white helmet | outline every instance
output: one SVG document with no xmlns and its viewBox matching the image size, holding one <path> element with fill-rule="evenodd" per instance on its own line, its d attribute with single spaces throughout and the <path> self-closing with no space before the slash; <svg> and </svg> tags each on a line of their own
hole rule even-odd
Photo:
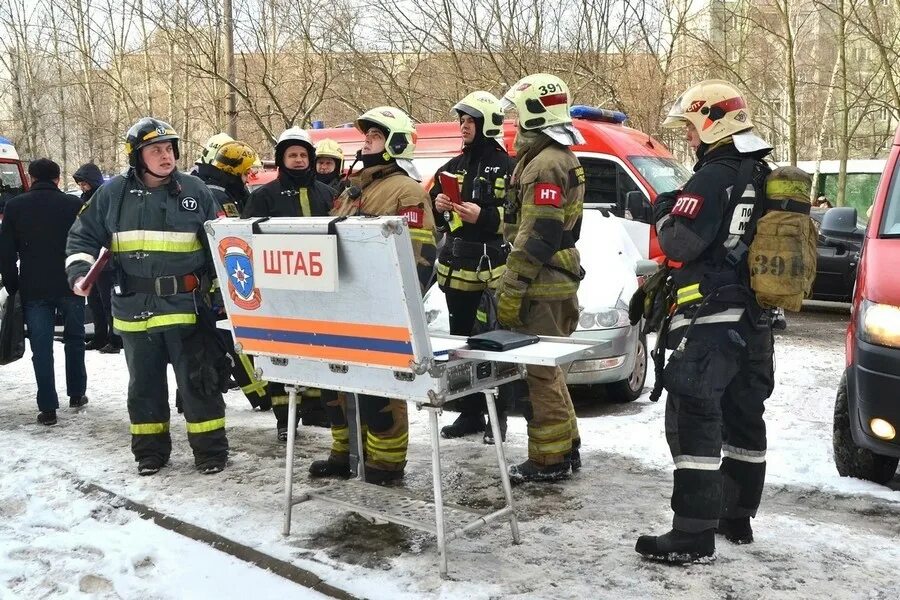
<svg viewBox="0 0 900 600">
<path fill-rule="evenodd" d="M 482 132 L 485 138 L 503 139 L 503 123 L 504 117 L 500 101 L 491 93 L 484 91 L 477 91 L 469 94 L 452 107 L 460 115 L 465 114 L 473 118 L 482 120 Z"/>
<path fill-rule="evenodd" d="M 275 163 L 277 167 L 283 167 L 283 160 L 284 154 L 288 147 L 295 145 L 300 145 L 306 148 L 309 156 L 309 164 L 314 166 L 316 158 L 315 148 L 307 131 L 295 126 L 284 131 L 278 138 L 275 148 Z"/>
<path fill-rule="evenodd" d="M 202 164 L 209 164 L 212 162 L 221 146 L 226 143 L 235 141 L 231 136 L 226 133 L 219 133 L 210 137 L 205 144 L 199 162 Z"/>
</svg>

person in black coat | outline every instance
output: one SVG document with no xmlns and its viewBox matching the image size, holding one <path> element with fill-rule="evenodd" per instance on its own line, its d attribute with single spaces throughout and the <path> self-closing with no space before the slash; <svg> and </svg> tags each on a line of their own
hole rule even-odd
<svg viewBox="0 0 900 600">
<path fill-rule="evenodd" d="M 80 407 L 87 403 L 85 394 L 87 380 L 84 359 L 84 300 L 71 292 L 65 273 L 66 254 L 65 250 L 68 232 L 82 207 L 80 199 L 59 190 L 60 166 L 51 160 L 42 157 L 30 163 L 29 172 L 32 182 L 31 189 L 8 202 L 0 230 L 0 275 L 9 295 L 20 292 L 33 358 L 33 363 L 37 384 L 38 422 L 47 425 L 56 424 L 56 410 L 59 404 L 55 383 L 53 351 L 53 337 L 56 313 L 63 318 L 67 392 L 70 407 Z"/>
<path fill-rule="evenodd" d="M 102 353 L 119 353 L 122 345 L 121 338 L 112 331 L 111 300 L 113 281 L 112 265 L 108 265 L 106 269 L 102 272 L 88 299 L 88 305 L 93 316 L 94 336 L 92 340 L 86 344 L 86 350 L 97 350 Z M 80 166 L 73 175 L 73 179 L 79 186 L 82 191 L 81 200 L 86 204 L 103 183 L 103 176 L 97 164 L 90 162 Z"/>
</svg>

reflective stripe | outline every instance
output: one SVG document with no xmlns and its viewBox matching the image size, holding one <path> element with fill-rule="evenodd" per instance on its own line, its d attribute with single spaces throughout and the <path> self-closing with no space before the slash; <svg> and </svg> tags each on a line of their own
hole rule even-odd
<svg viewBox="0 0 900 600">
<path fill-rule="evenodd" d="M 703 296 L 699 290 L 699 283 L 695 283 L 678 289 L 676 293 L 676 301 L 679 306 L 685 304 L 690 303 L 703 298 Z"/>
<path fill-rule="evenodd" d="M 381 438 L 377 437 L 370 432 L 366 432 L 366 440 L 367 460 L 376 462 L 397 463 L 403 463 L 406 459 L 406 452 L 408 444 L 408 432 L 391 437 Z"/>
<path fill-rule="evenodd" d="M 169 431 L 169 422 L 161 422 L 159 423 L 145 423 L 135 424 L 133 423 L 130 425 L 131 435 L 153 435 L 165 433 Z"/>
<path fill-rule="evenodd" d="M 298 193 L 301 211 L 301 216 L 313 216 L 309 200 L 308 189 L 304 187 L 300 189 Z"/>
<path fill-rule="evenodd" d="M 531 426 L 527 426 L 529 456 L 536 455 L 544 456 L 547 455 L 567 453 L 571 450 L 571 431 L 572 433 L 571 421 L 569 420 L 563 422 L 554 424 L 537 427 Z"/>
<path fill-rule="evenodd" d="M 279 395 L 271 397 L 271 402 L 272 406 L 281 406 L 289 404 L 289 395 Z"/>
<path fill-rule="evenodd" d="M 86 253 L 76 253 L 67 257 L 65 263 L 65 268 L 67 268 L 72 264 L 76 262 L 82 261 L 88 263 L 89 265 L 93 265 L 95 261 L 95 257 L 90 254 Z"/>
<path fill-rule="evenodd" d="M 196 423 L 186 422 L 186 426 L 187 432 L 196 434 L 201 433 L 205 433 L 225 428 L 225 417 L 220 418 Z"/>
<path fill-rule="evenodd" d="M 153 251 L 158 252 L 192 252 L 202 250 L 202 245 L 196 234 L 192 232 L 177 232 L 146 230 L 133 230 L 112 234 L 111 252 Z"/>
<path fill-rule="evenodd" d="M 725 444 L 722 448 L 723 456 L 739 461 L 751 463 L 766 463 L 766 451 L 764 450 L 758 451 L 745 449 Z"/>
<path fill-rule="evenodd" d="M 737 322 L 742 318 L 745 308 L 731 308 L 711 315 L 699 317 L 694 320 L 694 324 L 699 325 L 716 323 Z M 690 324 L 691 318 L 684 315 L 676 315 L 672 320 L 668 331 L 672 331 Z"/>
<path fill-rule="evenodd" d="M 332 445 L 331 449 L 333 453 L 344 454 L 349 453 L 350 448 L 349 443 L 349 426 L 342 426 L 340 427 L 331 427 L 332 437 Z"/>
<path fill-rule="evenodd" d="M 167 315 L 153 316 L 145 320 L 135 321 L 126 321 L 113 317 L 113 327 L 118 330 L 124 332 L 139 332 L 158 327 L 181 325 L 191 325 L 196 324 L 196 314 L 190 313 L 176 313 Z"/>
<path fill-rule="evenodd" d="M 410 236 L 413 242 L 420 242 L 426 244 L 435 245 L 435 242 L 433 234 L 430 230 L 412 228 L 408 231 L 410 231 Z"/>
<path fill-rule="evenodd" d="M 449 223 L 448 221 L 449 228 L 451 232 L 455 231 L 463 226 L 463 222 L 459 216 L 455 211 L 450 211 L 451 217 Z"/>
<path fill-rule="evenodd" d="M 719 457 L 709 457 L 685 455 L 674 456 L 675 469 L 682 469 L 705 470 L 718 470 L 720 462 Z"/>
<path fill-rule="evenodd" d="M 302 392 L 302 398 L 321 398 L 321 389 L 317 388 L 308 388 Z"/>
<path fill-rule="evenodd" d="M 502 235 L 504 227 L 505 221 L 505 211 L 504 207 L 497 207 L 499 218 L 499 222 L 495 233 Z"/>
<path fill-rule="evenodd" d="M 476 320 L 482 323 L 487 323 L 487 315 L 485 311 L 481 310 L 477 310 L 476 313 Z"/>
<path fill-rule="evenodd" d="M 437 270 L 439 274 L 452 279 L 456 279 L 467 282 L 484 284 L 500 277 L 506 271 L 506 266 L 502 265 L 495 267 L 489 271 L 484 270 L 478 271 L 467 269 L 455 269 L 443 263 L 438 263 Z"/>
<path fill-rule="evenodd" d="M 255 394 L 262 396 L 264 393 L 267 386 L 267 382 L 263 381 L 256 381 L 241 387 L 241 391 L 246 395 Z"/>
<path fill-rule="evenodd" d="M 659 231 L 662 227 L 671 217 L 671 215 L 667 214 L 666 214 L 657 221 L 655 226 L 657 231 Z"/>
</svg>

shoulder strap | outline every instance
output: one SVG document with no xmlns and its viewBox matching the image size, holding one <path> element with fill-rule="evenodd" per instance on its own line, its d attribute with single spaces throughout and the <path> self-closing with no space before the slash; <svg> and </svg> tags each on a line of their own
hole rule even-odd
<svg viewBox="0 0 900 600">
<path fill-rule="evenodd" d="M 764 201 L 764 194 L 755 194 L 754 205 L 748 222 L 739 242 L 726 255 L 725 260 L 731 266 L 738 264 L 746 255 L 755 232 L 757 221 L 765 210 Z M 743 194 L 747 186 L 753 182 L 753 173 L 757 161 L 749 158 L 743 158 L 740 164 L 736 181 L 732 188 L 729 200 L 729 207 L 734 207 Z"/>
</svg>

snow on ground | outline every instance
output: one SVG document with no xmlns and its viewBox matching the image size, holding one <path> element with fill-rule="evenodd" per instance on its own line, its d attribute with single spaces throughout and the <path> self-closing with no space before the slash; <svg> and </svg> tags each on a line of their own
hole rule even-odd
<svg viewBox="0 0 900 600">
<path fill-rule="evenodd" d="M 767 406 L 770 446 L 767 489 L 751 546 L 734 546 L 720 540 L 716 564 L 676 568 L 644 561 L 632 551 L 637 535 L 668 530 L 671 464 L 663 433 L 663 403 L 650 404 L 645 396 L 630 405 L 612 405 L 587 396 L 578 399 L 585 468 L 565 484 L 524 486 L 514 491 L 524 544 L 512 546 L 507 526 L 496 525 L 449 544 L 451 581 L 438 579 L 434 537 L 393 525 L 374 525 L 335 507 L 309 502 L 295 507 L 292 536 L 280 536 L 283 448 L 275 439 L 273 415 L 253 412 L 240 394 L 228 394 L 228 423 L 232 454 L 228 470 L 214 477 L 195 473 L 180 417 L 174 414 L 172 463 L 155 477 L 138 478 L 131 456 L 124 393 L 127 377 L 123 357 L 88 353 L 90 405 L 80 411 L 62 410 L 56 428 L 37 425 L 33 378 L 29 357 L 0 369 L 0 598 L 254 598 L 315 597 L 314 593 L 76 491 L 78 480 L 93 482 L 161 512 L 202 527 L 313 572 L 328 583 L 358 597 L 399 599 L 552 598 L 894 598 L 900 590 L 900 490 L 837 477 L 831 457 L 831 407 L 843 364 L 842 330 L 847 317 L 812 314 L 792 318 L 790 329 L 776 339 L 777 387 Z M 493 451 L 475 438 L 442 442 L 446 501 L 482 511 L 502 504 Z M 404 487 L 411 495 L 428 497 L 431 483 L 427 414 L 411 410 L 409 465 Z M 296 449 L 298 486 L 311 485 L 303 473 L 310 460 L 324 455 L 330 440 L 326 429 L 302 428 Z M 512 417 L 507 445 L 508 460 L 522 460 L 528 447 L 523 418 Z M 58 390 L 64 391 L 62 345 L 56 344 Z"/>
</svg>

